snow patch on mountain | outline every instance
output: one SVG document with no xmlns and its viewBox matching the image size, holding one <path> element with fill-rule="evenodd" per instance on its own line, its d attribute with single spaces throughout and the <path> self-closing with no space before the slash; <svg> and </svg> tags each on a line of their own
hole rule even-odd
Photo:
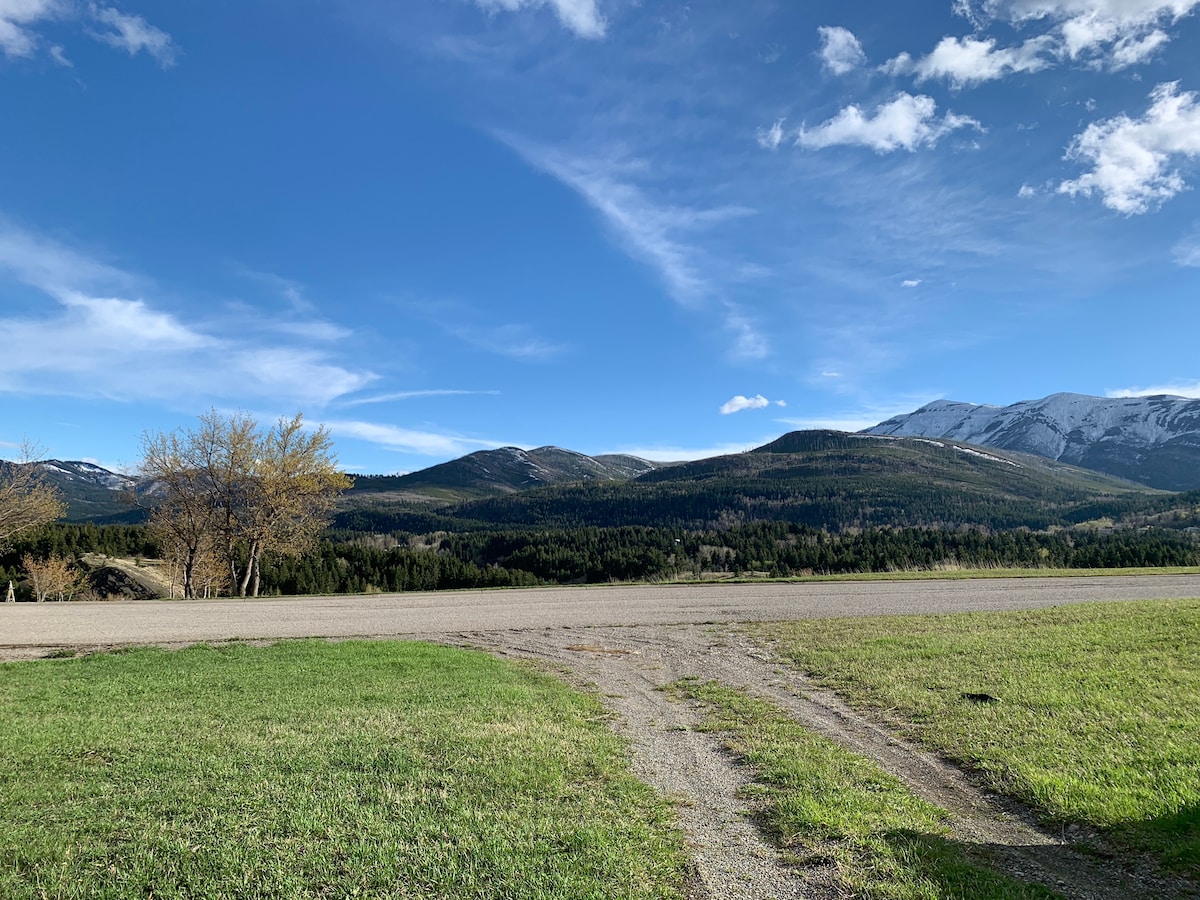
<svg viewBox="0 0 1200 900">
<path fill-rule="evenodd" d="M 910 414 L 897 416 L 869 429 L 865 433 L 947 440 L 1028 453 L 1139 480 L 1151 485 L 1178 490 L 1200 485 L 1200 452 L 1200 400 L 1166 395 L 1125 398 L 1103 398 L 1071 393 L 1059 393 L 1038 400 L 1024 401 L 1003 407 L 946 400 L 935 401 Z"/>
</svg>

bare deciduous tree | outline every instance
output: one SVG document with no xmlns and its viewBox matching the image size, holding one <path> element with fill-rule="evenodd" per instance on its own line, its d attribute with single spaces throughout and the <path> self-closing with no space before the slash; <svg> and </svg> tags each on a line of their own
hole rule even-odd
<svg viewBox="0 0 1200 900">
<path fill-rule="evenodd" d="M 141 475 L 153 482 L 158 502 L 151 515 L 151 525 L 182 568 L 184 597 L 197 597 L 200 570 L 207 572 L 208 591 L 218 587 L 222 579 L 242 596 L 259 593 L 261 560 L 265 553 L 298 554 L 310 547 L 325 524 L 337 496 L 352 483 L 338 468 L 327 429 L 305 429 L 302 415 L 280 420 L 265 433 L 253 418 L 243 414 L 224 416 L 213 411 L 200 417 L 200 427 L 195 430 L 144 436 Z M 212 580 L 211 559 L 223 559 L 228 578 Z"/>
<path fill-rule="evenodd" d="M 26 441 L 22 446 L 19 458 L 15 461 L 0 461 L 0 548 L 19 533 L 60 518 L 66 509 L 56 489 L 46 481 L 35 461 L 39 456 L 36 448 Z"/>
<path fill-rule="evenodd" d="M 37 602 L 43 602 L 50 598 L 59 601 L 72 600 L 85 584 L 84 576 L 73 567 L 70 561 L 60 556 L 52 555 L 43 560 L 37 559 L 30 554 L 25 554 L 22 559 L 22 566 L 28 578 L 29 584 Z"/>
</svg>

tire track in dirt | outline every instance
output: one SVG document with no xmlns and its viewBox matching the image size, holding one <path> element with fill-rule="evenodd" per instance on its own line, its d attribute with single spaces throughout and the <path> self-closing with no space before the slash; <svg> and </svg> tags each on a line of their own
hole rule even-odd
<svg viewBox="0 0 1200 900">
<path fill-rule="evenodd" d="M 715 680 L 769 700 L 805 726 L 876 762 L 920 797 L 949 812 L 952 837 L 1007 874 L 1045 886 L 1073 900 L 1123 900 L 1146 897 L 1200 898 L 1196 885 L 1161 872 L 1151 859 L 1126 860 L 1092 830 L 1072 826 L 1055 834 L 1040 826 L 1027 808 L 986 791 L 959 768 L 907 740 L 888 727 L 850 708 L 834 694 L 820 689 L 737 631 L 694 625 L 548 628 L 539 630 L 461 633 L 444 639 L 494 653 L 552 662 L 599 691 L 603 702 L 619 716 L 618 728 L 631 742 L 636 773 L 662 793 L 679 801 L 679 817 L 693 848 L 698 871 L 694 900 L 711 897 L 738 900 L 803 897 L 820 899 L 844 896 L 832 871 L 789 868 L 746 818 L 746 801 L 738 795 L 750 776 L 715 736 L 694 731 L 704 715 L 694 704 L 671 702 L 660 688 L 683 677 Z"/>
</svg>

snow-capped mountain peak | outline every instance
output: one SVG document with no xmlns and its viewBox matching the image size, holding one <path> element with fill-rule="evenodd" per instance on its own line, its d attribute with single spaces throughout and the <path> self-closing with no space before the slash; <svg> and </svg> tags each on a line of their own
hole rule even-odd
<svg viewBox="0 0 1200 900">
<path fill-rule="evenodd" d="M 1057 393 L 1039 400 L 1023 401 L 1004 407 L 938 400 L 906 415 L 895 417 L 869 429 L 865 433 L 950 439 L 977 445 L 1025 452 L 1109 473 L 1165 489 L 1186 490 L 1200 487 L 1200 400 L 1164 395 L 1128 398 L 1103 398 L 1071 393 Z"/>
</svg>

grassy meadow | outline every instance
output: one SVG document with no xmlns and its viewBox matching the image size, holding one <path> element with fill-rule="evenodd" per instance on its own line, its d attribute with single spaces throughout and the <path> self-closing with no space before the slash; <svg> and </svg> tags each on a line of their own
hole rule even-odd
<svg viewBox="0 0 1200 900">
<path fill-rule="evenodd" d="M 1130 849 L 1148 851 L 1181 874 L 1200 879 L 1200 600 L 1072 605 L 1028 612 L 818 620 L 753 626 L 751 631 L 819 682 L 861 706 L 882 711 L 926 745 L 982 773 L 994 788 L 1032 805 L 1049 821 L 1096 825 Z M 978 702 L 965 695 L 987 695 L 996 702 Z"/>
<path fill-rule="evenodd" d="M 411 642 L 311 642 L 195 648 L 175 652 L 150 650 L 0 666 L 0 896 L 7 898 L 346 898 L 673 898 L 681 895 L 690 864 L 669 808 L 627 771 L 626 746 L 609 731 L 601 705 L 546 675 L 481 654 Z"/>
</svg>

